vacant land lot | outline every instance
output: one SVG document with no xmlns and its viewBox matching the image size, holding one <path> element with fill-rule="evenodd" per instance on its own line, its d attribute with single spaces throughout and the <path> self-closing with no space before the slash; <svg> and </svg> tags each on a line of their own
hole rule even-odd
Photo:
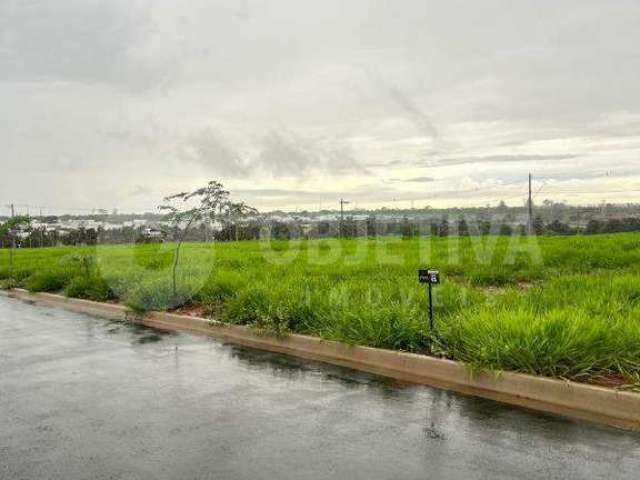
<svg viewBox="0 0 640 480">
<path fill-rule="evenodd" d="M 640 378 L 640 235 L 622 234 L 606 236 L 574 237 L 504 237 L 400 238 L 187 244 L 183 246 L 177 271 L 177 292 L 172 287 L 173 244 L 82 247 L 23 250 L 14 252 L 14 270 L 10 271 L 8 251 L 0 251 L 0 281 L 38 291 L 63 291 L 70 296 L 103 300 L 119 300 L 138 310 L 183 308 L 234 323 L 245 324 L 280 333 L 292 331 L 378 347 L 425 352 L 432 340 L 435 353 L 480 367 L 499 368 L 579 380 L 607 382 L 638 387 Z M 416 269 L 427 266 L 441 269 L 443 283 L 435 289 L 436 331 L 429 332 L 425 288 L 417 283 Z"/>
</svg>

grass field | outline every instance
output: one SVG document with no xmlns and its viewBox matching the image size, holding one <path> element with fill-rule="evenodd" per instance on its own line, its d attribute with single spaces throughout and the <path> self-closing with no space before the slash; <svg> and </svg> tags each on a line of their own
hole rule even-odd
<svg viewBox="0 0 640 480">
<path fill-rule="evenodd" d="M 482 368 L 497 368 L 588 381 L 611 381 L 637 389 L 640 385 L 640 234 L 582 237 L 481 237 L 400 239 L 396 238 L 195 244 L 184 244 L 179 265 L 177 296 L 172 292 L 171 271 L 175 245 L 132 245 L 18 250 L 14 255 L 13 283 L 35 291 L 63 291 L 70 296 L 100 300 L 117 299 L 138 310 L 169 309 L 186 304 L 226 321 L 282 333 L 292 331 L 370 346 L 425 352 L 432 340 L 435 353 Z M 427 265 L 441 269 L 443 283 L 435 289 L 436 331 L 429 332 L 425 288 L 417 283 L 416 269 Z M 10 275 L 7 250 L 0 251 L 0 279 L 8 287 Z"/>
</svg>

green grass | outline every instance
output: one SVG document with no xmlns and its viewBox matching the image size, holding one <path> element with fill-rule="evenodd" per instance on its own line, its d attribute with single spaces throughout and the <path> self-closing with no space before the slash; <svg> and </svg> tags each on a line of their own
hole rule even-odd
<svg viewBox="0 0 640 480">
<path fill-rule="evenodd" d="M 397 238 L 276 242 L 266 246 L 259 242 L 184 244 L 178 276 L 178 291 L 174 294 L 171 287 L 172 245 L 134 245 L 16 250 L 13 282 L 6 282 L 9 277 L 8 251 L 0 251 L 0 282 L 16 283 L 34 291 L 63 291 L 69 296 L 100 300 L 117 299 L 137 310 L 168 309 L 187 304 L 203 304 L 220 319 L 279 333 L 298 332 L 358 344 L 425 353 L 432 339 L 439 354 L 483 368 L 503 369 L 582 380 L 615 376 L 637 386 L 640 382 L 640 234 L 621 234 L 583 237 L 544 237 L 532 239 L 516 237 L 426 238 L 403 240 Z M 416 270 L 423 265 L 441 268 L 443 283 L 435 289 L 436 332 L 429 332 L 425 288 L 417 283 Z"/>
</svg>

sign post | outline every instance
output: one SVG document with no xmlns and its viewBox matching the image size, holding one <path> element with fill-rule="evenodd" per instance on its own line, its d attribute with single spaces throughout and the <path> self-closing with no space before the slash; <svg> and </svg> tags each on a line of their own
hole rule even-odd
<svg viewBox="0 0 640 480">
<path fill-rule="evenodd" d="M 433 269 L 419 269 L 418 272 L 418 277 L 419 283 L 426 283 L 428 286 L 428 301 L 429 329 L 432 334 L 433 330 L 434 330 L 433 313 L 432 286 L 440 284 L 440 271 Z"/>
</svg>

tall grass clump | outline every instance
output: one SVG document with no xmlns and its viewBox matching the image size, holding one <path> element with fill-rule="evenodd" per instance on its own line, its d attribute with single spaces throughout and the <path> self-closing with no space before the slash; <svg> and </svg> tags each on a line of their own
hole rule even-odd
<svg viewBox="0 0 640 480">
<path fill-rule="evenodd" d="M 198 293 L 198 300 L 204 303 L 221 303 L 229 300 L 235 297 L 246 286 L 247 281 L 243 276 L 236 272 L 230 271 L 222 271 L 210 277 Z"/>
<path fill-rule="evenodd" d="M 640 372 L 640 324 L 621 317 L 609 318 L 592 315 L 580 309 L 568 307 L 548 311 L 541 315 L 529 309 L 489 309 L 467 312 L 447 320 L 440 329 L 449 357 L 481 368 L 514 370 L 527 373 L 575 379 L 597 376 L 606 376 L 618 373 L 628 375 Z"/>
<path fill-rule="evenodd" d="M 172 309 L 190 304 L 196 294 L 197 290 L 190 285 L 186 279 L 181 281 L 174 290 L 172 278 L 164 277 L 154 279 L 145 281 L 133 287 L 125 296 L 125 304 L 135 311 L 141 312 L 152 311 L 160 311 Z"/>
<path fill-rule="evenodd" d="M 73 278 L 65 288 L 64 292 L 67 297 L 78 298 L 99 301 L 105 301 L 115 299 L 115 295 L 109 284 L 101 276 L 95 275 L 81 275 Z"/>
<path fill-rule="evenodd" d="M 26 289 L 32 292 L 55 292 L 63 290 L 72 277 L 72 272 L 64 270 L 49 270 L 37 272 L 28 277 L 25 283 Z"/>
</svg>

